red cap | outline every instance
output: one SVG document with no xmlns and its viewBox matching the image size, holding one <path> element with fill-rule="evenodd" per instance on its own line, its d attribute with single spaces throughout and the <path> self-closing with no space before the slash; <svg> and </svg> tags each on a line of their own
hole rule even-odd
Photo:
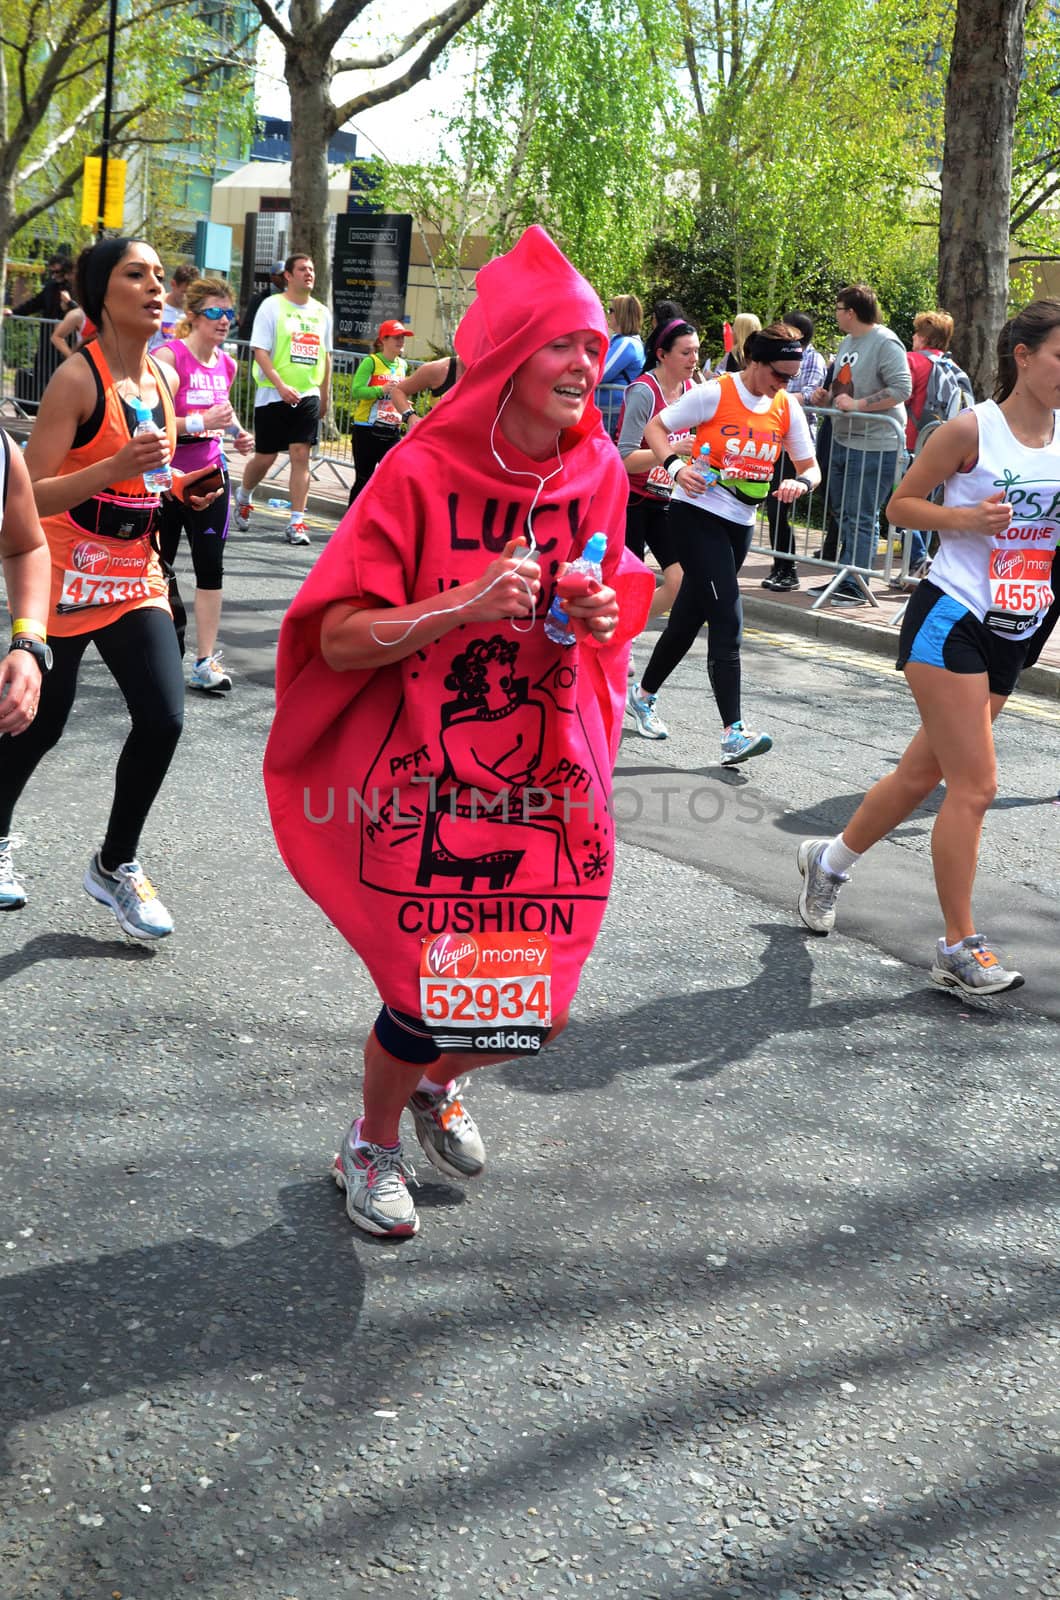
<svg viewBox="0 0 1060 1600">
<path fill-rule="evenodd" d="M 382 322 L 379 327 L 378 334 L 379 338 L 390 336 L 412 335 L 414 331 L 411 327 L 407 327 L 398 319 L 390 319 Z"/>
</svg>

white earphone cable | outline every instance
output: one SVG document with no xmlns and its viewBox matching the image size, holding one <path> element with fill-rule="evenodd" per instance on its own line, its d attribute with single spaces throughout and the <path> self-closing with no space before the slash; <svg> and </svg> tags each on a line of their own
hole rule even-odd
<svg viewBox="0 0 1060 1600">
<path fill-rule="evenodd" d="M 531 608 L 529 619 L 521 627 L 515 618 L 507 619 L 514 632 L 525 633 L 533 629 L 536 619 L 536 603 L 530 582 L 521 573 L 522 564 L 533 557 L 537 548 L 533 530 L 533 515 L 545 486 L 563 470 L 564 464 L 557 433 L 556 446 L 557 465 L 544 477 L 528 469 L 511 468 L 501 457 L 496 444 L 496 435 L 502 414 L 513 392 L 513 383 L 510 378 L 490 431 L 489 442 L 491 453 L 502 470 L 513 476 L 525 476 L 536 480 L 537 485 L 525 521 L 528 548 L 520 558 L 515 574 L 523 585 Z M 380 618 L 371 625 L 369 632 L 373 642 L 383 648 L 394 647 L 404 642 L 418 625 L 425 620 L 457 614 L 473 602 L 469 599 L 456 606 L 439 607 L 410 622 Z M 398 627 L 404 630 L 387 641 L 377 636 L 376 629 L 384 626 Z M 476 598 L 481 599 L 508 574 L 499 574 Z"/>
</svg>

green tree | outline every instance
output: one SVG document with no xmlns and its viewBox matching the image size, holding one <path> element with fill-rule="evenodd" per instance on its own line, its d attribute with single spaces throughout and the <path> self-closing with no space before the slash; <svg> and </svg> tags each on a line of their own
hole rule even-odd
<svg viewBox="0 0 1060 1600">
<path fill-rule="evenodd" d="M 270 0 L 253 0 L 262 20 L 283 46 L 285 76 L 291 103 L 291 209 L 293 241 L 315 258 L 318 294 L 324 301 L 329 298 L 331 266 L 326 247 L 328 177 L 327 148 L 331 137 L 349 120 L 375 106 L 393 100 L 426 76 L 452 40 L 481 9 L 486 0 L 455 0 L 425 18 L 401 38 L 379 41 L 373 53 L 345 56 L 339 52 L 345 35 L 356 25 L 362 42 L 379 29 L 372 24 L 372 0 L 293 0 L 277 9 Z M 345 74 L 375 74 L 399 63 L 404 70 L 384 83 L 377 81 L 337 101 L 333 91 L 334 79 Z"/>
<path fill-rule="evenodd" d="M 0 262 L 4 262 L 14 236 L 70 199 L 80 187 L 84 156 L 99 153 L 108 13 L 107 0 L 0 0 Z M 141 148 L 173 142 L 172 123 L 190 95 L 198 95 L 203 118 L 214 115 L 222 105 L 230 118 L 250 115 L 250 73 L 240 65 L 251 39 L 220 41 L 214 29 L 190 10 L 185 0 L 123 0 L 119 16 L 116 108 L 112 117 L 111 154 L 126 156 Z"/>
<path fill-rule="evenodd" d="M 677 99 L 672 74 L 659 63 L 673 48 L 672 38 L 644 4 L 638 27 L 630 28 L 629 7 L 620 0 L 556 0 L 548 7 L 531 0 L 494 0 L 461 38 L 474 50 L 467 97 L 449 116 L 438 116 L 440 159 L 426 167 L 377 166 L 380 200 L 416 214 L 432 261 L 441 316 L 449 334 L 466 301 L 466 281 L 458 272 L 468 238 L 483 230 L 496 250 L 507 250 L 528 224 L 542 222 L 603 295 L 640 288 L 648 248 L 668 205 L 664 193 L 667 109 Z"/>
<path fill-rule="evenodd" d="M 931 198 L 924 192 L 924 174 L 940 114 L 930 68 L 938 47 L 942 0 L 819 0 L 811 7 L 798 0 L 747 0 L 741 5 L 678 0 L 691 105 L 676 160 L 696 173 L 700 218 L 709 219 L 701 254 L 714 260 L 709 316 L 751 309 L 766 321 L 794 302 L 820 306 L 842 279 L 871 275 L 891 236 L 915 228 Z M 728 295 L 718 306 L 724 260 L 728 266 Z"/>
</svg>

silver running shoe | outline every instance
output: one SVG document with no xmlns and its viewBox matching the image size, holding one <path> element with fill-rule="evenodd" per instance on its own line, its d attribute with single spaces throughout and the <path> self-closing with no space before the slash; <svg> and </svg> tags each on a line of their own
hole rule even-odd
<svg viewBox="0 0 1060 1600">
<path fill-rule="evenodd" d="M 797 864 L 804 881 L 798 902 L 798 910 L 801 921 L 814 933 L 826 935 L 834 928 L 838 894 L 844 883 L 849 881 L 848 874 L 836 875 L 828 872 L 821 863 L 822 857 L 831 840 L 826 839 L 812 839 L 801 842 L 797 854 Z"/>
<path fill-rule="evenodd" d="M 132 937 L 148 941 L 165 937 L 173 933 L 173 920 L 137 860 L 119 866 L 112 875 L 101 868 L 98 853 L 93 855 L 83 880 L 83 886 L 89 895 L 111 909 L 123 931 Z"/>
<path fill-rule="evenodd" d="M 240 531 L 247 531 L 249 527 L 253 510 L 252 500 L 248 497 L 243 499 L 243 492 L 241 488 L 237 490 L 234 508 L 234 518 L 236 526 Z"/>
<path fill-rule="evenodd" d="M 428 1160 L 437 1170 L 450 1177 L 461 1180 L 470 1179 L 481 1175 L 485 1164 L 484 1146 L 476 1125 L 458 1098 L 461 1085 L 458 1080 L 452 1082 L 442 1094 L 433 1095 L 425 1091 L 415 1091 L 408 1103 L 414 1118 L 418 1140 Z"/>
<path fill-rule="evenodd" d="M 981 935 L 975 934 L 964 939 L 959 949 L 952 953 L 946 953 L 943 940 L 939 940 L 930 976 L 934 983 L 943 988 L 954 989 L 970 995 L 992 995 L 1015 989 L 1024 984 L 1024 976 L 1017 971 L 1006 969 L 996 952 Z"/>
<path fill-rule="evenodd" d="M 415 1182 L 415 1170 L 403 1159 L 400 1146 L 393 1149 L 373 1144 L 357 1147 L 356 1141 L 361 1124 L 359 1120 L 346 1134 L 340 1152 L 335 1156 L 332 1171 L 335 1182 L 346 1194 L 346 1210 L 351 1222 L 364 1231 L 377 1236 L 408 1239 L 419 1232 L 420 1221 L 407 1186 L 409 1180 Z"/>
<path fill-rule="evenodd" d="M 27 896 L 24 888 L 15 875 L 12 850 L 23 842 L 21 837 L 12 835 L 5 838 L 0 838 L 0 910 L 20 909 L 26 904 Z"/>
<path fill-rule="evenodd" d="M 638 734 L 649 739 L 660 740 L 668 738 L 668 730 L 658 717 L 655 710 L 657 695 L 642 696 L 639 684 L 631 681 L 628 686 L 627 707 L 634 719 Z"/>
</svg>

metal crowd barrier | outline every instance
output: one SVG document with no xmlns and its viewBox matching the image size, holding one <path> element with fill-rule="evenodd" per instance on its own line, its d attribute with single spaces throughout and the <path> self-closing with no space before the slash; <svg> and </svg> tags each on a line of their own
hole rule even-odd
<svg viewBox="0 0 1060 1600">
<path fill-rule="evenodd" d="M 62 357 L 51 341 L 51 335 L 59 323 L 55 320 L 10 315 L 0 317 L 0 412 L 9 417 L 30 418 L 35 415 L 44 389 L 51 376 L 61 363 Z"/>
<path fill-rule="evenodd" d="M 20 422 L 32 422 L 46 384 L 63 359 L 50 341 L 57 322 L 14 315 L 0 318 L 0 412 L 21 434 Z M 327 417 L 322 420 L 320 441 L 311 454 L 310 471 L 314 481 L 329 474 L 347 491 L 354 478 L 352 439 L 354 402 L 350 393 L 350 381 L 363 356 L 338 350 L 333 354 L 331 406 Z M 231 402 L 242 424 L 252 431 L 255 387 L 252 372 L 251 345 L 233 338 L 223 346 L 238 364 L 231 390 Z M 278 462 L 269 478 L 286 469 L 284 462 Z M 410 370 L 420 363 L 409 362 Z"/>
<path fill-rule="evenodd" d="M 899 569 L 903 578 L 908 572 L 909 534 L 892 528 L 882 513 L 887 500 L 904 473 L 907 460 L 903 425 L 891 416 L 844 412 L 833 408 L 807 406 L 806 411 L 816 422 L 817 441 L 822 445 L 822 484 L 787 507 L 770 494 L 762 503 L 751 548 L 754 553 L 819 569 L 826 581 L 811 609 L 822 607 L 840 587 L 858 589 L 869 604 L 879 606 L 867 580 L 877 578 L 889 583 L 895 574 L 895 543 L 899 543 Z M 784 454 L 774 483 L 796 471 Z M 835 422 L 839 421 L 842 438 L 835 441 Z M 878 549 L 881 537 L 886 541 L 882 561 Z M 881 432 L 890 436 L 885 442 L 876 442 Z M 839 457 L 833 449 L 832 443 L 842 446 Z"/>
</svg>

